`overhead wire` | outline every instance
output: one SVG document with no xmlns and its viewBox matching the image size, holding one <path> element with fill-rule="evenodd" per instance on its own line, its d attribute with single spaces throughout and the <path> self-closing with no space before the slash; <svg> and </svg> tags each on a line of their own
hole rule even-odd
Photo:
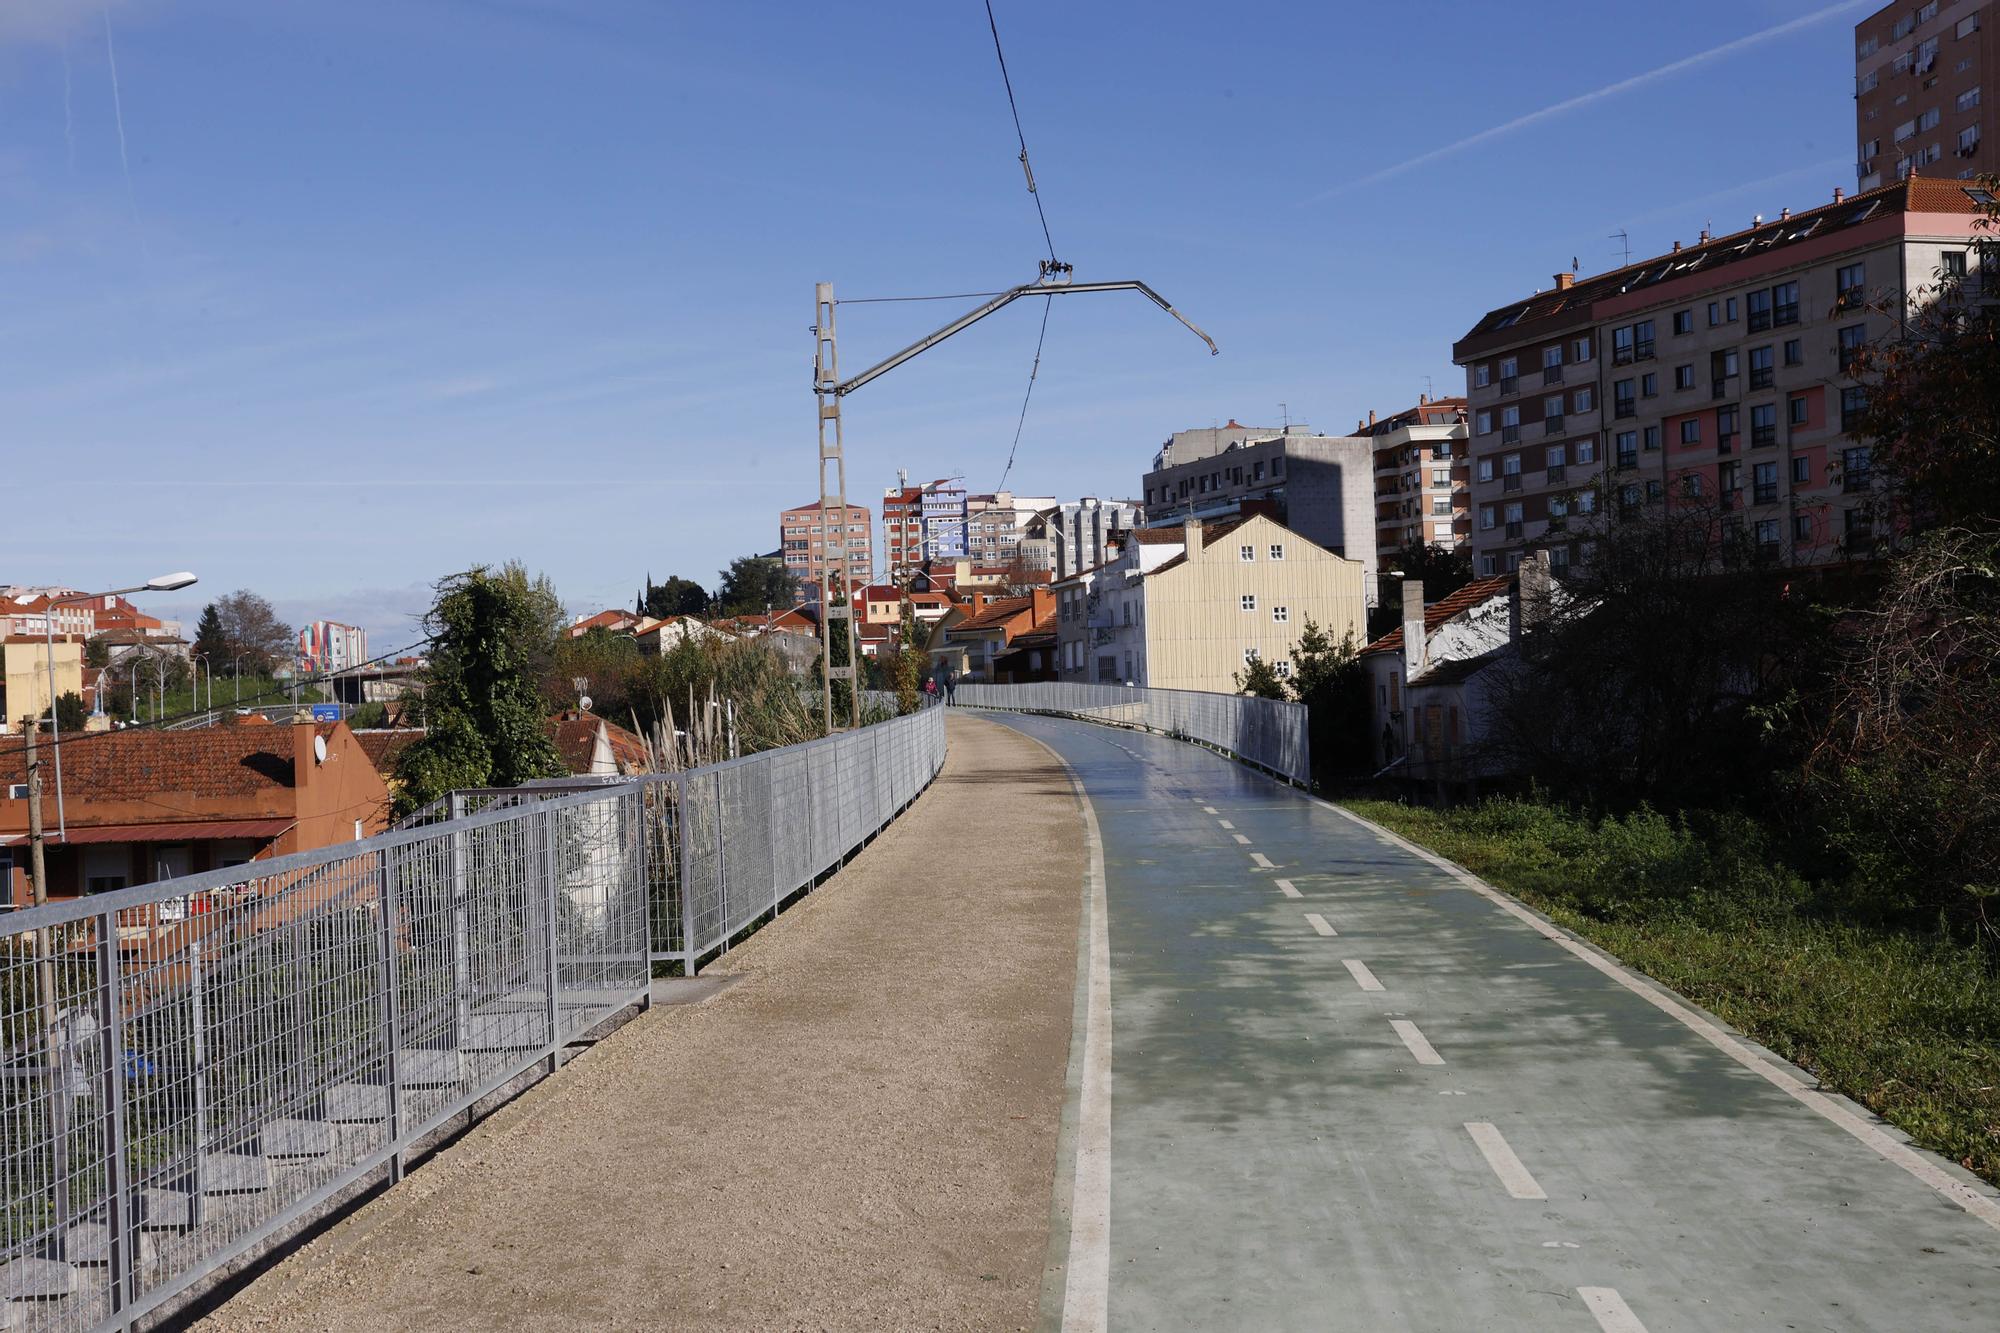
<svg viewBox="0 0 2000 1333">
<path fill-rule="evenodd" d="M 1011 82 L 991 0 L 984 2 L 997 59 L 1017 136 L 1027 188 L 1034 202 L 1049 255 L 1049 272 L 1061 269 L 1044 207 L 1033 173 L 1017 101 Z M 1053 299 L 1046 297 L 1030 374 L 1005 468 L 996 490 L 1004 490 L 1015 459 L 1038 374 Z"/>
</svg>

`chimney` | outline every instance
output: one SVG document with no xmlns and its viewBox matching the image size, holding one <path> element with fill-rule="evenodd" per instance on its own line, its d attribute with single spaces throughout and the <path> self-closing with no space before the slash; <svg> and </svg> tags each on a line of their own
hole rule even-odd
<svg viewBox="0 0 2000 1333">
<path fill-rule="evenodd" d="M 1707 244 L 1711 239 L 1711 232 L 1707 227 L 1700 232 L 1698 244 Z"/>
<path fill-rule="evenodd" d="M 1402 582 L 1402 616 L 1404 679 L 1405 688 L 1423 672 L 1426 660 L 1423 586 L 1421 580 L 1406 577 Z"/>
<path fill-rule="evenodd" d="M 1560 272 L 1554 275 L 1555 290 L 1560 291 L 1568 290 L 1574 285 L 1575 274 L 1571 272 Z"/>
<path fill-rule="evenodd" d="M 1791 211 L 1788 207 L 1781 209 L 1780 220 L 1789 220 L 1791 216 Z"/>
<path fill-rule="evenodd" d="M 1420 393 L 1419 406 L 1425 406 L 1429 404 L 1429 397 L 1428 392 Z"/>
<path fill-rule="evenodd" d="M 1844 191 L 1842 187 L 1836 186 L 1833 193 L 1833 202 L 1837 204 L 1843 202 L 1845 195 Z"/>
<path fill-rule="evenodd" d="M 1682 242 L 1676 239 L 1673 243 L 1672 249 L 1673 253 L 1679 253 L 1682 249 Z"/>
<path fill-rule="evenodd" d="M 1053 590 L 1047 587 L 1035 587 L 1030 590 L 1031 604 L 1031 623 L 1037 625 L 1054 616 L 1056 611 L 1056 598 Z"/>
<path fill-rule="evenodd" d="M 1202 521 L 1191 515 L 1184 520 L 1183 527 L 1184 556 L 1191 562 L 1196 558 L 1201 546 Z"/>
<path fill-rule="evenodd" d="M 1539 628 L 1546 619 L 1550 605 L 1552 581 L 1549 552 L 1544 549 L 1530 552 L 1518 569 L 1510 598 L 1510 638 L 1518 643 L 1525 633 Z"/>
<path fill-rule="evenodd" d="M 1372 408 L 1368 413 L 1367 424 L 1371 427 L 1376 424 L 1377 414 Z"/>
</svg>

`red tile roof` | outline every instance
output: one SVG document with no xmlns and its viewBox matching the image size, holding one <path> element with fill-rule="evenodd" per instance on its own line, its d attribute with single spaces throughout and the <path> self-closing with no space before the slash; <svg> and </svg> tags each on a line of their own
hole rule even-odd
<svg viewBox="0 0 2000 1333">
<path fill-rule="evenodd" d="M 978 630 L 996 627 L 1017 616 L 1031 611 L 1034 599 L 1027 597 L 997 599 L 988 603 L 977 612 L 957 624 L 950 627 L 951 631 Z"/>
<path fill-rule="evenodd" d="M 63 743 L 63 778 L 68 800 L 152 800 L 167 792 L 178 798 L 227 797 L 290 792 L 295 786 L 292 727 L 222 726 L 176 731 L 142 729 L 88 734 Z M 0 782 L 26 782 L 25 755 L 18 746 L 8 746 L 10 752 L 0 756 Z M 333 725 L 317 726 L 320 735 L 332 735 Z"/>
<path fill-rule="evenodd" d="M 1508 595 L 1513 576 L 1502 575 L 1475 580 L 1425 608 L 1424 623 L 1426 636 L 1457 616 L 1470 610 L 1495 597 Z M 1402 650 L 1404 642 L 1403 630 L 1400 626 L 1363 648 L 1361 655 Z"/>
<path fill-rule="evenodd" d="M 402 750 L 425 734 L 425 728 L 390 728 L 357 730 L 353 734 L 375 768 L 386 777 L 390 775 Z"/>
</svg>

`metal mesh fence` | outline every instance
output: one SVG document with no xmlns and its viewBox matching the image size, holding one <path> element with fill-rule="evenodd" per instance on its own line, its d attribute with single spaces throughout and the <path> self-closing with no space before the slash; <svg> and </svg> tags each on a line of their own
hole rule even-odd
<svg viewBox="0 0 2000 1333">
<path fill-rule="evenodd" d="M 60 1330 L 124 1326 L 402 1152 L 411 1143 L 646 992 L 649 980 L 642 799 L 630 784 L 474 816 L 441 825 L 12 914 L 0 952 L 0 1196 L 0 1327 Z"/>
<path fill-rule="evenodd" d="M 1041 682 L 1018 684 L 958 684 L 955 693 L 958 705 L 1060 715 L 1113 725 L 1140 728 L 1208 745 L 1303 785 L 1309 785 L 1311 772 L 1306 708 L 1303 704 L 1238 695 L 1105 684 Z"/>
</svg>

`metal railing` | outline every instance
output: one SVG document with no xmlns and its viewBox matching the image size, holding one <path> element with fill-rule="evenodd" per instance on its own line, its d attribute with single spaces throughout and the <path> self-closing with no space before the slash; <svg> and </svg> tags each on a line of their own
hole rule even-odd
<svg viewBox="0 0 2000 1333">
<path fill-rule="evenodd" d="M 0 1329 L 111 1330 L 168 1311 L 197 1284 L 384 1170 L 397 1179 L 409 1148 L 539 1064 L 553 1071 L 563 1046 L 648 994 L 653 961 L 681 961 L 687 970 L 842 861 L 919 795 L 944 763 L 944 711 L 929 711 L 717 766 L 612 783 L 456 794 L 452 818 L 344 845 L 11 913 L 0 952 Z"/>
<path fill-rule="evenodd" d="M 1099 723 L 1143 729 L 1207 745 L 1294 782 L 1309 786 L 1311 771 L 1306 707 L 1302 704 L 1241 695 L 1108 684 L 1043 682 L 1019 684 L 958 684 L 955 693 L 958 705 L 1066 716 Z"/>
</svg>

